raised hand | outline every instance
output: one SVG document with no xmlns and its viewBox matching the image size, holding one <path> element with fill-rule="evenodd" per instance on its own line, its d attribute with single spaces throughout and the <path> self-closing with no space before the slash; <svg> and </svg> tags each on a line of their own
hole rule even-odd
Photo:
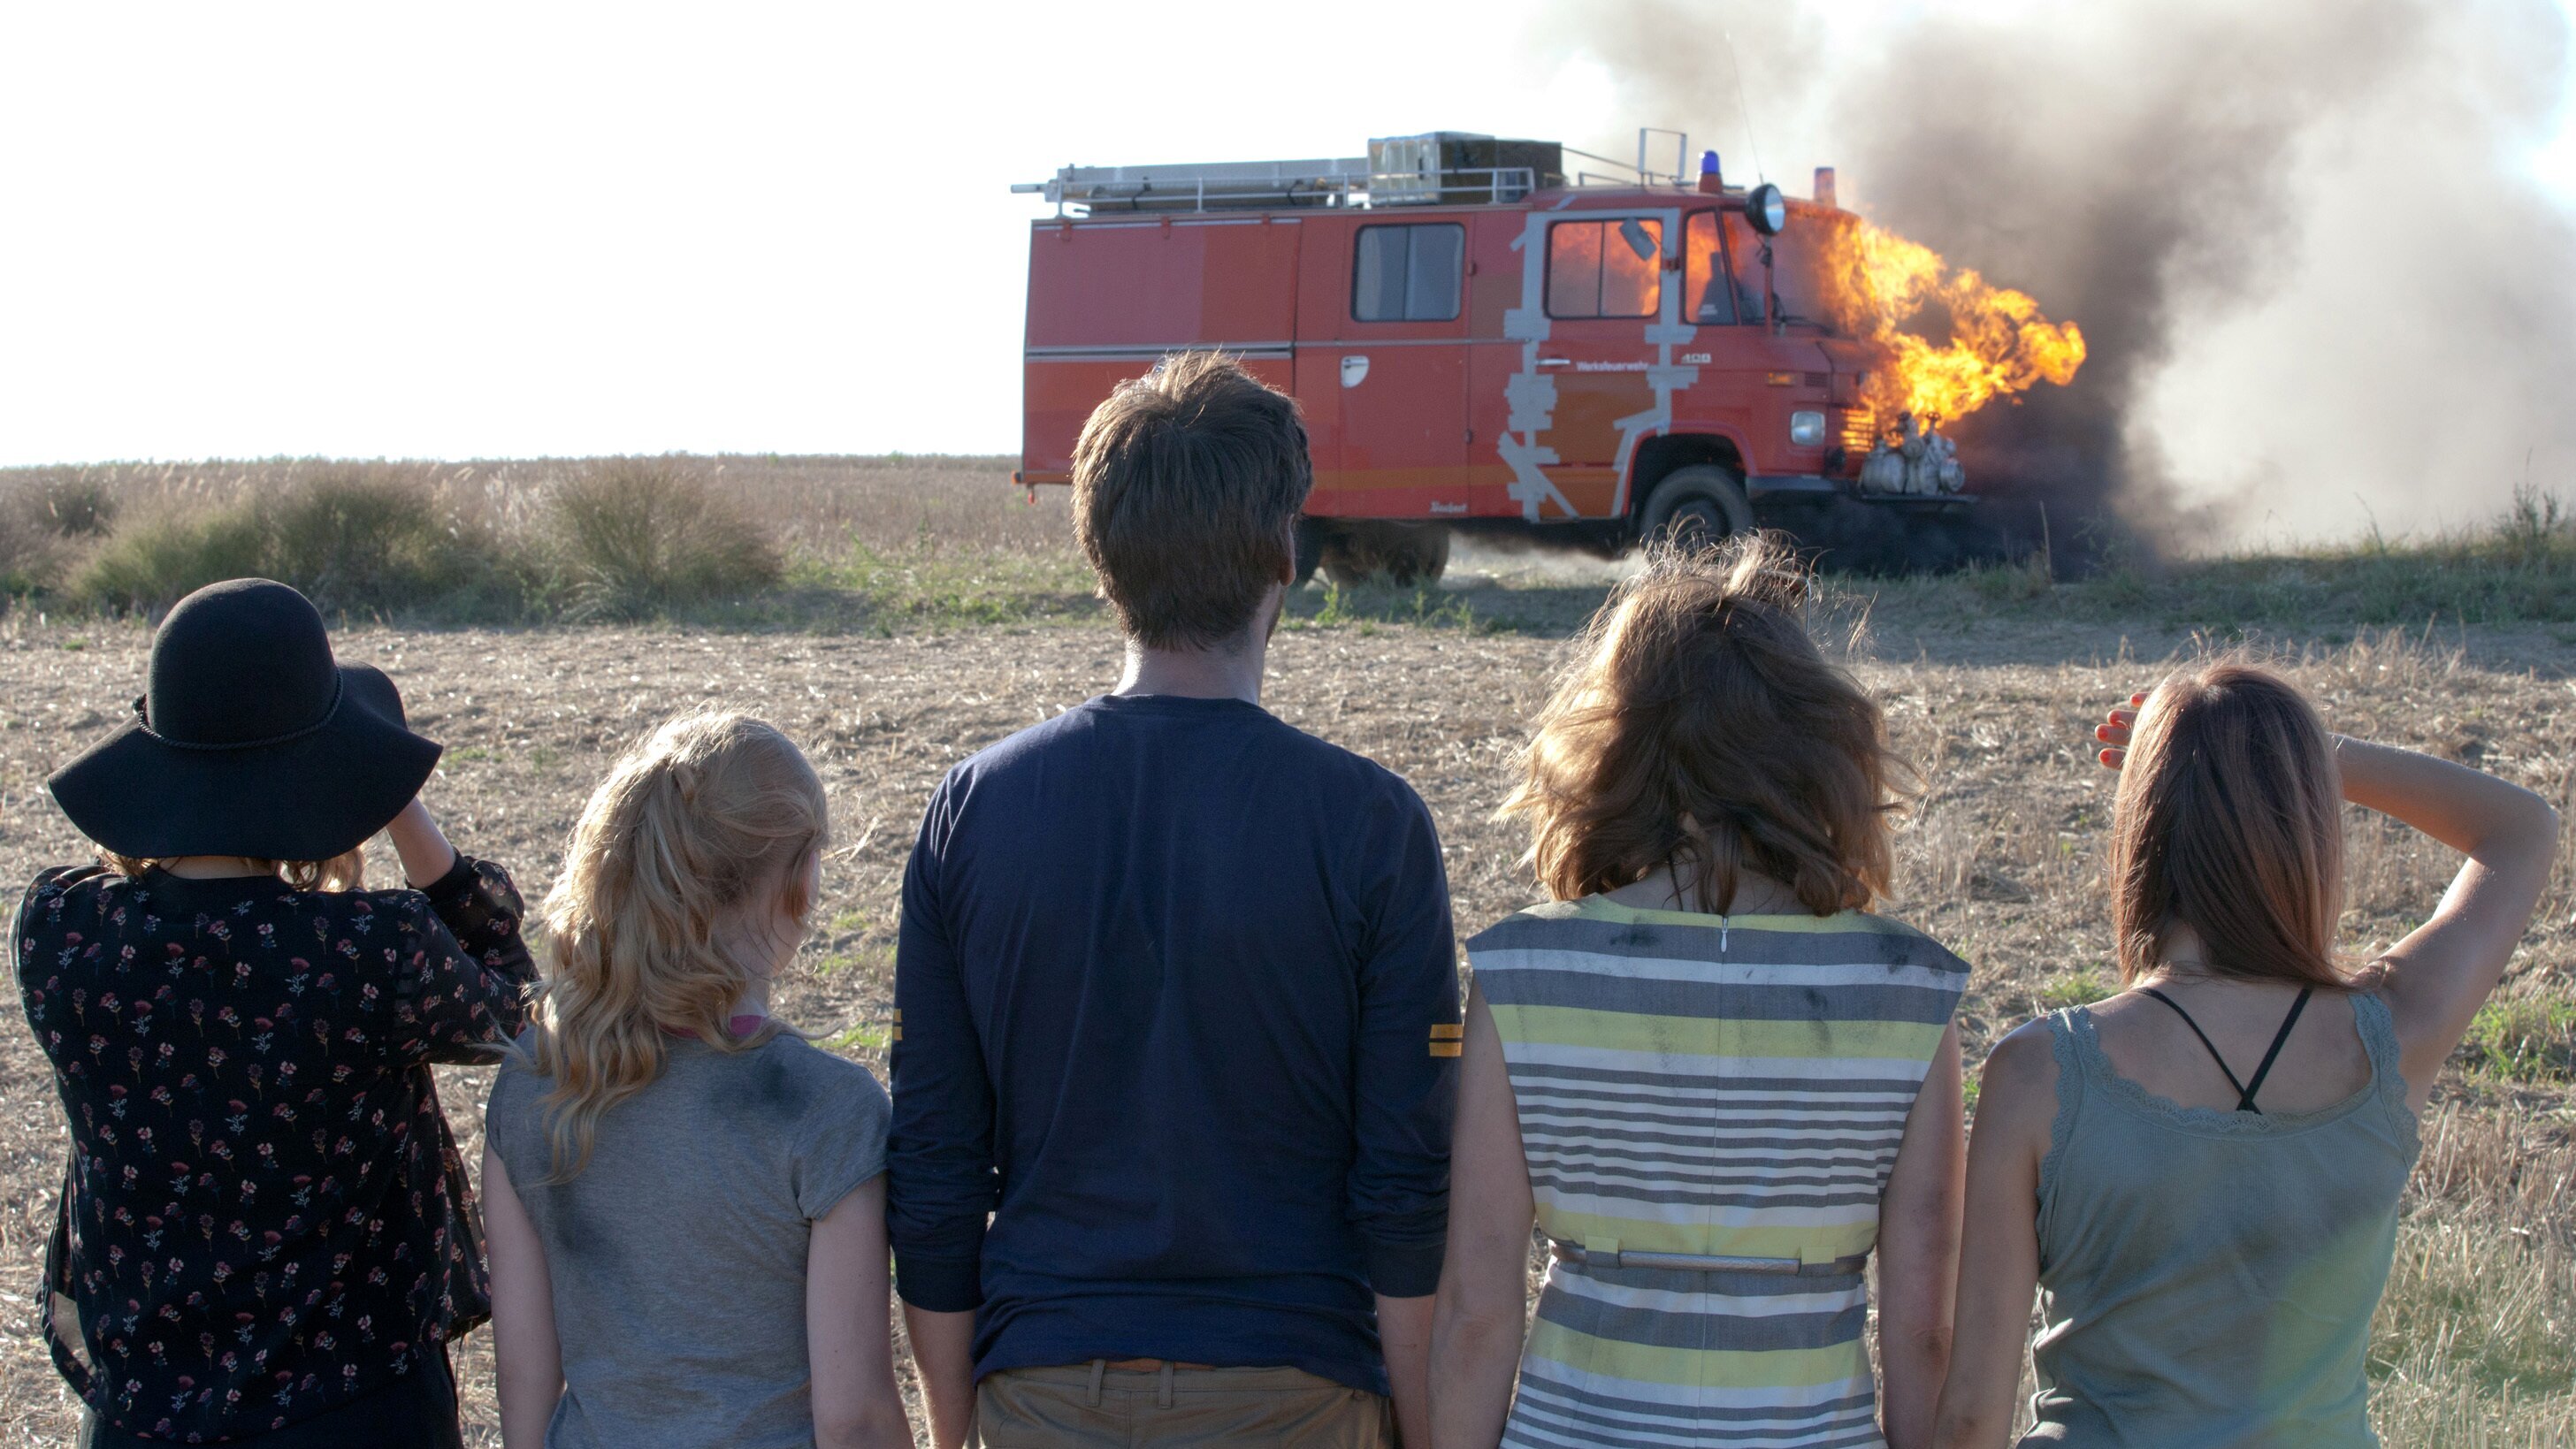
<svg viewBox="0 0 2576 1449">
<path fill-rule="evenodd" d="M 2147 698 L 2144 692 L 2132 694 L 2125 705 L 2116 706 L 2110 711 L 2106 722 L 2096 727 L 2093 737 L 2107 747 L 2098 752 L 2099 762 L 2105 767 L 2116 771 L 2121 768 L 2137 717 Z"/>
</svg>

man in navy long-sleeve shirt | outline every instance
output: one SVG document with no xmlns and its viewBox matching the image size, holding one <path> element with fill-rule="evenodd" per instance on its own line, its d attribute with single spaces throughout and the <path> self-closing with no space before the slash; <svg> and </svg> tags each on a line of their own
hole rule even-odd
<svg viewBox="0 0 2576 1449">
<path fill-rule="evenodd" d="M 1075 498 L 1080 539 L 1131 642 L 1120 687 L 964 761 L 933 795 L 905 880 L 896 987 L 889 1233 L 937 1445 L 963 1442 L 972 1405 L 988 1442 L 1147 1445 L 1162 1439 L 1301 1436 L 1332 1424 L 1352 1445 L 1426 1433 L 1428 1319 L 1443 1252 L 1458 1013 L 1447 886 L 1433 825 L 1416 793 L 1386 769 L 1286 726 L 1257 705 L 1266 643 L 1293 575 L 1293 527 L 1311 476 L 1293 404 L 1221 359 L 1190 353 L 1125 386 L 1091 418 L 1076 453 Z"/>
</svg>

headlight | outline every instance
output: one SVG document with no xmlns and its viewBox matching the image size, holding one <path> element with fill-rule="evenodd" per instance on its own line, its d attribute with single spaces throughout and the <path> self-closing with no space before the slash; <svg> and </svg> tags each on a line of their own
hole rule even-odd
<svg viewBox="0 0 2576 1449">
<path fill-rule="evenodd" d="M 1819 446 L 1826 440 L 1826 415 L 1823 411 L 1801 410 L 1791 414 L 1789 434 L 1793 445 L 1805 447 Z"/>
</svg>

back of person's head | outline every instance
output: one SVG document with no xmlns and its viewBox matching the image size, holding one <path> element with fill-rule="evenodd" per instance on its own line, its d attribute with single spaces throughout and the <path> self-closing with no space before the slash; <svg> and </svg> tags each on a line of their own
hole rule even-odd
<svg viewBox="0 0 2576 1449">
<path fill-rule="evenodd" d="M 798 748 L 774 727 L 741 714 L 708 710 L 672 719 L 625 753 L 587 803 L 572 836 L 563 872 L 543 906 L 549 962 L 532 1038 L 531 1067 L 555 1083 L 546 1101 L 556 1174 L 569 1177 L 587 1163 L 597 1121 L 605 1111 L 650 1083 L 662 1069 L 665 1031 L 686 1031 L 724 1051 L 760 1043 L 774 1034 L 774 1026 L 737 1041 L 728 1031 L 730 1011 L 751 984 L 751 972 L 717 937 L 730 916 L 774 902 L 800 922 L 813 903 L 806 896 L 807 867 L 828 839 L 828 807 L 820 780 Z"/>
<path fill-rule="evenodd" d="M 2151 694 L 2135 722 L 2117 790 L 2109 867 L 2119 964 L 2124 981 L 2134 981 L 2159 965 L 2176 926 L 2188 927 L 2206 949 L 2205 970 L 2219 976 L 2343 986 L 2345 979 L 2333 960 L 2333 940 L 2340 909 L 2343 848 L 2340 781 L 2330 738 L 2308 700 L 2279 676 L 2238 660 L 2225 658 L 2169 677 Z"/>
<path fill-rule="evenodd" d="M 1168 355 L 1152 373 L 1123 383 L 1091 414 L 1075 447 L 1072 480 L 1079 541 L 1125 634 L 1148 649 L 1223 647 L 1245 635 L 1271 587 L 1284 581 L 1293 566 L 1293 525 L 1312 483 L 1306 436 L 1292 399 L 1264 385 L 1222 353 L 1187 352 Z"/>
<path fill-rule="evenodd" d="M 1742 535 L 1713 551 L 1662 551 L 1614 592 L 1590 624 L 1577 661 L 1560 682 L 1526 755 L 1524 779 L 1504 809 L 1530 817 L 1535 837 L 1527 859 L 1554 898 L 1569 899 L 1618 889 L 1670 863 L 1677 882 L 1694 884 L 1703 910 L 1727 911 L 1745 870 L 1779 881 L 1817 916 L 1865 906 L 1888 889 L 1897 783 L 1911 776 L 1885 744 L 1882 711 L 1848 674 L 1824 659 L 1802 618 L 1810 572 L 1789 547 L 1768 535 Z"/>
</svg>

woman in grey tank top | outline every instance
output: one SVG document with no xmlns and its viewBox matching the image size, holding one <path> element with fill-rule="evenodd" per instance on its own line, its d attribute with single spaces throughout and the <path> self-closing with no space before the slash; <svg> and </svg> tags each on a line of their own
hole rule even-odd
<svg viewBox="0 0 2576 1449">
<path fill-rule="evenodd" d="M 2307 700 L 2273 674 L 2225 661 L 2185 672 L 2118 710 L 2098 732 L 2104 764 L 2121 771 L 2109 860 L 2123 994 L 2028 1024 L 1998 1044 L 1985 1067 L 1974 1134 L 1954 1351 L 1933 1442 L 1993 1449 L 2007 1440 L 2034 1288 L 2045 1289 L 2029 1445 L 2367 1446 L 2379 1443 L 2367 1420 L 2367 1329 L 2390 1270 L 2399 1197 L 2417 1154 L 2416 1122 L 2436 1074 L 2499 979 L 2549 877 L 2557 814 L 2528 790 L 2432 757 L 2328 735 Z M 2386 813 L 2469 857 L 2427 924 L 2359 972 L 2335 960 L 2345 800 Z"/>
</svg>

